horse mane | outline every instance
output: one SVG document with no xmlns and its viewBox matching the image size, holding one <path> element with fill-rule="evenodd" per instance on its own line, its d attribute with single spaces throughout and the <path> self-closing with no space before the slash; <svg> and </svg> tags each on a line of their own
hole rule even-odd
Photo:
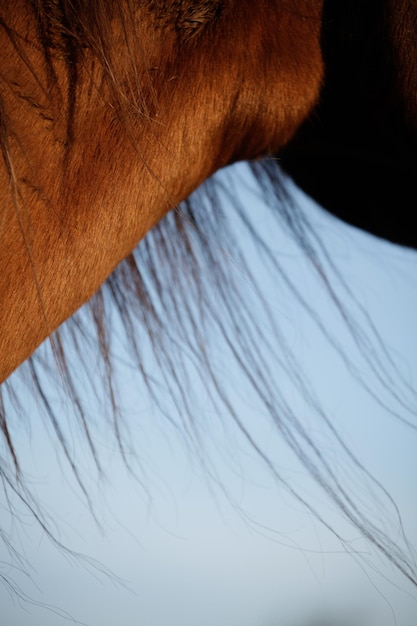
<svg viewBox="0 0 417 626">
<path fill-rule="evenodd" d="M 350 522 L 415 585 L 417 577 L 412 557 L 370 519 L 335 472 L 276 384 L 276 374 L 267 363 L 272 353 L 278 371 L 286 373 L 320 419 L 348 462 L 365 476 L 367 472 L 344 443 L 311 390 L 280 328 L 257 286 L 235 233 L 228 231 L 222 209 L 225 192 L 242 228 L 262 251 L 265 260 L 353 374 L 378 402 L 378 393 L 362 379 L 352 357 L 344 353 L 336 337 L 324 328 L 317 314 L 285 272 L 256 225 L 256 215 L 247 215 L 237 194 L 224 189 L 220 180 L 213 177 L 151 230 L 135 252 L 129 255 L 83 308 L 52 335 L 47 345 L 37 352 L 3 385 L 0 418 L 4 449 L 0 457 L 0 472 L 5 493 L 16 493 L 53 539 L 54 535 L 26 483 L 14 442 L 12 419 L 24 411 L 17 395 L 21 380 L 33 390 L 55 432 L 60 447 L 89 505 L 89 495 L 54 406 L 54 385 L 61 385 L 70 401 L 99 473 L 104 465 L 94 441 L 94 420 L 84 400 L 78 371 L 90 371 L 85 344 L 95 351 L 100 383 L 95 393 L 107 400 L 110 422 L 121 453 L 128 467 L 129 442 L 124 426 L 117 380 L 118 341 L 122 344 L 140 373 L 144 387 L 155 406 L 167 413 L 160 395 L 161 387 L 167 390 L 183 418 L 178 427 L 193 446 L 199 447 L 198 429 L 188 385 L 192 372 L 205 381 L 212 402 L 221 415 L 230 417 L 264 461 L 274 477 L 327 526 L 327 522 L 314 506 L 293 489 L 274 461 L 255 442 L 231 402 L 226 383 L 212 363 L 211 336 L 222 343 L 241 372 L 244 381 L 258 396 L 262 406 L 294 454 Z M 109 93 L 118 108 L 120 127 L 129 136 L 135 116 L 153 115 L 155 104 L 140 89 L 133 59 L 140 57 L 141 43 L 132 29 L 136 0 L 98 1 L 78 0 L 19 0 L 36 17 L 37 33 L 52 94 L 57 90 L 54 61 L 57 56 L 65 62 L 67 81 L 64 145 L 70 153 L 78 94 L 78 69 L 86 49 L 92 50 L 100 67 L 104 98 Z M 362 358 L 372 372 L 377 386 L 391 391 L 393 404 L 385 407 L 396 416 L 400 410 L 414 414 L 415 395 L 403 383 L 374 326 L 338 272 L 314 228 L 289 191 L 288 182 L 275 157 L 250 163 L 250 168 L 262 188 L 262 194 L 277 221 L 277 228 L 283 228 L 310 262 L 314 272 Z M 157 15 L 162 30 L 168 28 L 191 46 L 222 16 L 223 2 L 175 2 L 147 0 L 141 6 Z M 0 145 L 12 192 L 18 197 L 20 181 L 16 180 L 8 142 L 13 131 L 8 124 L 8 113 L 0 96 Z M 250 314 L 251 299 L 236 283 L 232 263 L 239 265 L 248 289 L 264 305 L 268 324 L 268 333 Z M 120 59 L 111 57 L 112 17 L 116 15 L 121 25 L 119 36 L 124 39 L 130 73 L 120 73 Z M 0 25 L 23 55 L 21 44 L 0 10 Z M 145 350 L 151 350 L 158 373 L 146 366 Z M 286 3 L 295 12 L 305 10 L 305 1 Z M 337 280 L 345 298 L 344 302 L 332 285 Z M 277 348 L 272 347 L 269 332 L 273 333 Z M 245 158 L 245 154 L 236 154 L 230 160 Z M 223 227 L 219 241 L 219 222 Z M 48 377 L 55 384 L 47 386 Z"/>
</svg>

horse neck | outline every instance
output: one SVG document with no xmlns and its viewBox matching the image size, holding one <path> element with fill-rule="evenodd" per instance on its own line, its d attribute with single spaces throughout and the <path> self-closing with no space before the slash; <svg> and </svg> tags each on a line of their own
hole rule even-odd
<svg viewBox="0 0 417 626">
<path fill-rule="evenodd" d="M 55 328 L 91 297 L 103 281 L 155 223 L 218 168 L 236 159 L 253 157 L 276 150 L 290 138 L 317 98 L 322 72 L 319 38 L 321 2 L 309 3 L 299 0 L 300 11 L 278 11 L 273 2 L 244 0 L 222 4 L 221 20 L 208 24 L 198 37 L 184 38 L 169 22 L 161 24 L 158 3 L 143 2 L 120 17 L 127 2 L 121 2 L 99 37 L 84 45 L 79 31 L 70 38 L 57 19 L 43 30 L 29 2 L 18 0 L 0 16 L 1 116 L 1 135 L 4 163 L 0 173 L 0 192 L 4 201 L 1 230 L 0 271 L 0 351 L 2 355 L 0 381 L 7 377 Z M 49 42 L 42 40 L 55 27 Z"/>
</svg>

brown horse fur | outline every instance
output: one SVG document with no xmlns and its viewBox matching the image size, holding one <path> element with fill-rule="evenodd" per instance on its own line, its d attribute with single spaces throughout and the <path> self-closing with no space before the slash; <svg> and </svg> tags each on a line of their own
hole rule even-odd
<svg viewBox="0 0 417 626">
<path fill-rule="evenodd" d="M 3 166 L 0 184 L 3 201 L 0 287 L 1 299 L 0 381 L 5 379 L 52 331 L 93 295 L 100 285 L 152 226 L 218 168 L 238 159 L 252 158 L 278 149 L 287 142 L 317 99 L 322 72 L 319 43 L 321 2 L 293 2 L 277 11 L 270 2 L 204 2 L 198 11 L 195 2 L 173 3 L 172 22 L 167 23 L 165 2 L 94 2 L 60 2 L 19 2 L 1 9 L 1 94 Z M 292 45 L 302 39 L 303 47 Z"/>
<path fill-rule="evenodd" d="M 2 202 L 0 217 L 0 380 L 5 380 L 55 329 L 88 299 L 110 401 L 116 414 L 107 310 L 110 303 L 118 312 L 145 383 L 157 404 L 159 398 L 143 365 L 135 322 L 144 328 L 163 376 L 182 411 L 193 416 L 181 384 L 182 364 L 175 349 L 179 341 L 197 351 L 221 403 L 248 437 L 208 359 L 202 324 L 186 303 L 193 293 L 203 320 L 212 320 L 244 374 L 293 451 L 355 526 L 412 581 L 417 579 L 410 557 L 362 515 L 321 453 L 283 399 L 261 356 L 270 341 L 248 316 L 245 299 L 237 295 L 222 264 L 217 263 L 209 242 L 219 235 L 215 184 L 208 183 L 208 203 L 199 210 L 192 199 L 157 223 L 216 170 L 234 161 L 277 153 L 287 171 L 329 210 L 375 233 L 417 247 L 408 207 L 393 213 L 391 203 L 402 179 L 411 193 L 410 173 L 416 158 L 417 94 L 416 6 L 413 0 L 350 1 L 332 0 L 318 0 L 94 0 L 0 0 L 0 191 Z M 318 238 L 288 195 L 275 160 L 255 161 L 251 167 L 288 230 L 311 261 L 369 366 L 387 389 L 393 383 L 380 356 L 381 340 L 364 341 L 336 296 L 321 265 Z M 0 457 L 0 474 L 5 487 L 17 491 L 40 520 L 23 480 L 5 412 L 0 404 L 0 424 L 12 464 Z M 98 466 L 99 460 L 59 331 L 50 337 L 55 359 Z M 31 376 L 69 462 L 82 488 L 82 481 L 43 386 L 36 354 L 27 361 Z M 368 201 L 375 179 L 365 186 L 373 162 L 385 165 L 395 173 L 384 178 L 380 199 L 390 198 L 378 214 Z M 301 394 L 311 397 L 282 337 L 278 340 Z M 247 229 L 279 273 L 279 264 L 256 233 L 256 218 Z M 80 323 L 76 317 L 67 328 L 79 353 Z M 326 167 L 338 163 L 347 166 L 348 178 L 339 180 L 340 166 L 326 179 Z M 370 124 L 372 150 L 362 150 L 361 139 Z M 384 94 L 378 105 L 379 121 L 374 126 L 372 96 Z M 160 271 L 170 275 L 165 290 L 159 290 Z M 301 304 L 315 316 L 300 292 L 289 286 Z M 366 46 L 370 23 L 377 50 Z M 139 240 L 151 230 L 136 256 L 130 254 Z M 357 59 L 365 59 L 362 78 L 357 81 Z M 257 449 L 282 484 L 275 465 Z M 219 289 L 216 301 L 208 299 L 213 283 Z M 123 447 L 117 419 L 113 424 L 122 452 Z M 375 91 L 367 92 L 368 76 L 373 75 Z M 100 292 L 91 297 L 124 258 Z M 333 347 L 338 345 L 315 320 Z M 399 150 L 392 162 L 388 160 L 394 145 Z M 384 126 L 384 119 L 393 121 L 392 129 Z M 175 342 L 166 330 L 175 328 Z M 205 284 L 204 272 L 213 272 Z M 353 50 L 356 65 L 350 66 Z"/>
</svg>

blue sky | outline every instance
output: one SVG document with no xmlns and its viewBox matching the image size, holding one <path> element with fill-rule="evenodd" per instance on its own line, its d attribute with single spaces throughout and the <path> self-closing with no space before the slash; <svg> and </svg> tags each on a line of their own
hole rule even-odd
<svg viewBox="0 0 417 626">
<path fill-rule="evenodd" d="M 345 618 L 344 626 L 411 626 L 417 618 L 417 594 L 342 518 L 286 451 L 277 434 L 249 394 L 241 390 L 238 375 L 230 370 L 230 385 L 236 389 L 235 406 L 292 484 L 311 498 L 315 505 L 362 556 L 361 560 L 344 551 L 337 539 L 271 479 L 258 457 L 247 447 L 232 426 L 203 411 L 204 451 L 216 472 L 216 480 L 208 476 L 196 455 L 187 450 L 182 439 L 171 430 L 148 402 L 140 401 L 127 370 L 122 391 L 127 408 L 129 428 L 139 457 L 142 485 L 125 471 L 110 432 L 103 430 L 99 444 L 106 457 L 106 478 L 98 483 L 75 430 L 71 432 L 73 448 L 79 447 L 84 475 L 89 476 L 98 526 L 90 514 L 40 418 L 33 414 L 29 437 L 27 427 L 15 430 L 32 484 L 55 522 L 58 536 L 65 545 L 99 562 L 114 574 L 108 576 L 82 560 L 72 558 L 51 544 L 29 516 L 22 511 L 20 524 L 10 519 L 6 510 L 0 510 L 3 523 L 32 568 L 26 574 L 4 567 L 31 601 L 21 602 L 0 585 L 0 624 L 6 626 L 60 626 L 74 620 L 94 626 L 308 626 L 322 614 Z M 417 546 L 417 475 L 416 434 L 388 415 L 357 386 L 302 313 L 292 303 L 282 301 L 281 293 L 248 243 L 246 247 L 252 269 L 291 346 L 311 379 L 326 409 L 352 449 L 396 499 L 409 538 Z M 416 387 L 417 369 L 417 295 L 416 254 L 379 241 L 326 217 L 312 206 L 307 210 L 317 224 L 330 252 L 366 310 L 370 313 L 405 379 Z M 343 332 L 300 257 L 283 237 L 277 235 L 263 206 L 247 192 L 241 192 L 249 209 L 258 211 L 259 223 L 309 301 L 315 304 L 325 324 L 343 339 Z M 315 433 L 327 455 L 343 476 L 344 468 L 332 443 L 293 388 L 288 388 L 287 397 L 308 428 Z M 351 468 L 346 470 L 346 480 L 356 486 L 358 497 L 364 502 L 369 495 Z M 398 529 L 392 509 L 388 514 L 375 513 L 395 537 Z M 70 410 L 63 408 L 65 417 L 71 423 Z"/>
</svg>

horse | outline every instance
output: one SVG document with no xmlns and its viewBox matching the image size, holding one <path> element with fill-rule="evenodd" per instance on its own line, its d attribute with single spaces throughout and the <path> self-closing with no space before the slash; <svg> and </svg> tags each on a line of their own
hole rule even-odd
<svg viewBox="0 0 417 626">
<path fill-rule="evenodd" d="M 417 248 L 411 205 L 415 197 L 414 171 L 417 164 L 417 4 L 411 0 L 370 1 L 286 0 L 280 2 L 240 0 L 97 0 L 18 0 L 0 5 L 0 143 L 1 147 L 0 186 L 2 200 L 0 266 L 0 381 L 18 404 L 7 379 L 24 363 L 58 437 L 59 443 L 88 501 L 88 495 L 39 374 L 44 364 L 35 351 L 46 338 L 60 379 L 70 398 L 97 466 L 101 467 L 91 430 L 68 361 L 61 323 L 69 319 L 70 339 L 81 355 L 84 332 L 79 321 L 70 319 L 83 304 L 88 304 L 120 450 L 124 454 L 113 373 L 108 307 L 116 309 L 148 390 L 157 405 L 159 400 L 148 371 L 143 368 L 135 321 L 141 322 L 170 391 L 183 412 L 192 416 L 170 333 L 174 327 L 178 341 L 189 347 L 211 379 L 218 398 L 250 441 L 206 355 L 202 329 L 207 318 L 217 330 L 292 449 L 357 528 L 415 584 L 416 572 L 409 556 L 397 550 L 394 541 L 367 523 L 298 419 L 276 394 L 256 348 L 270 341 L 251 323 L 222 263 L 213 255 L 213 241 L 234 236 L 218 231 L 219 194 L 211 175 L 236 161 L 250 161 L 250 167 L 286 228 L 310 261 L 359 348 L 371 360 L 384 347 L 370 324 L 371 344 L 356 327 L 322 267 L 325 253 L 316 233 L 287 190 L 286 175 L 330 213 L 373 234 L 403 246 Z M 9 411 L 1 404 L 1 426 L 6 454 L 0 462 L 4 487 L 19 491 L 37 518 L 41 519 L 26 489 L 10 427 Z M 290 371 L 302 393 L 315 403 L 281 338 Z M 245 227 L 278 272 L 279 267 L 257 233 L 256 219 Z M 215 283 L 229 327 L 206 295 Z M 382 358 L 371 364 L 379 379 L 391 381 Z M 158 265 L 162 264 L 172 291 L 159 292 Z M 206 199 L 186 199 L 206 181 Z M 260 448 L 256 450 L 279 480 L 274 464 Z M 140 262 L 131 251 L 149 233 L 140 248 Z M 201 267 L 211 268 L 212 278 L 204 282 Z M 314 316 L 310 306 L 297 290 L 298 301 Z M 322 419 L 340 442 L 326 415 Z M 169 324 L 165 345 L 160 335 Z M 196 307 L 186 306 L 193 293 Z"/>
</svg>

